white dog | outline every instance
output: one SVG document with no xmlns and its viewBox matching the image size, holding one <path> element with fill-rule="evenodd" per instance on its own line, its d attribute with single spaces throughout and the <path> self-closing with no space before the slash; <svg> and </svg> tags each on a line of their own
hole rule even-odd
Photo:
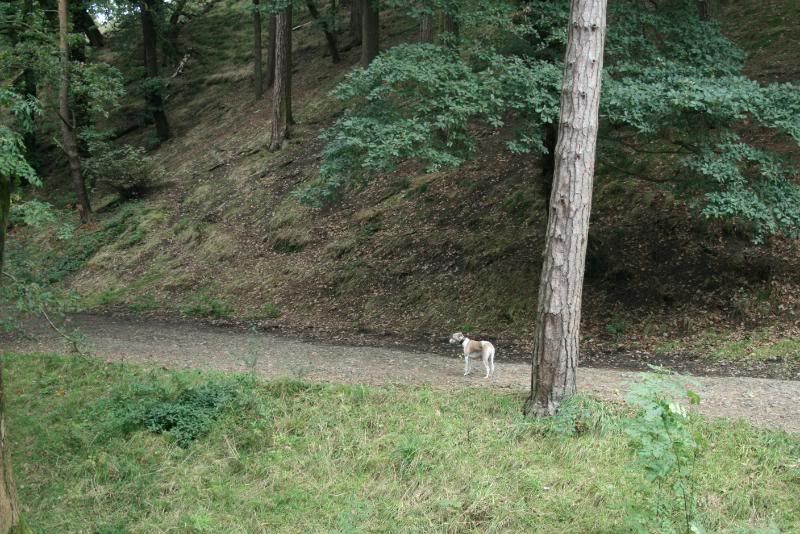
<svg viewBox="0 0 800 534">
<path fill-rule="evenodd" d="M 451 335 L 449 342 L 451 344 L 460 343 L 463 348 L 463 357 L 465 360 L 465 369 L 464 376 L 468 375 L 470 371 L 470 359 L 481 357 L 486 370 L 486 374 L 485 378 L 492 376 L 494 371 L 494 364 L 495 348 L 489 341 L 478 341 L 469 339 L 462 332 L 458 332 Z"/>
</svg>

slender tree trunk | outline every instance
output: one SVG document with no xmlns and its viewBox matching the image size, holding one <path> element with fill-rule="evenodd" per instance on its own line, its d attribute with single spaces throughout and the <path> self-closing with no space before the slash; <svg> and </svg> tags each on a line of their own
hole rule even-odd
<svg viewBox="0 0 800 534">
<path fill-rule="evenodd" d="M 697 9 L 699 18 L 703 21 L 708 21 L 711 19 L 710 10 L 710 0 L 696 0 Z"/>
<path fill-rule="evenodd" d="M 17 525 L 19 520 L 19 511 L 10 453 L 6 440 L 5 403 L 5 394 L 3 380 L 3 371 L 4 361 L 0 356 L 0 534 L 4 534 Z M 10 208 L 11 180 L 8 176 L 0 175 L 0 287 L 5 283 L 5 277 L 3 277 L 5 240 Z"/>
<path fill-rule="evenodd" d="M 266 78 L 265 87 L 272 87 L 274 83 L 275 78 L 276 32 L 277 32 L 276 25 L 276 16 L 273 12 L 269 18 L 268 41 Z"/>
<path fill-rule="evenodd" d="M 162 65 L 165 66 L 175 62 L 180 55 L 179 48 L 180 19 L 183 14 L 188 0 L 179 0 L 173 3 L 171 15 L 167 24 L 163 31 L 162 48 Z"/>
<path fill-rule="evenodd" d="M 525 405 L 525 413 L 530 416 L 549 416 L 557 411 L 563 399 L 575 392 L 576 370 L 579 354 L 579 336 L 582 290 L 592 193 L 606 19 L 606 0 L 571 0 L 570 23 L 561 99 L 561 107 L 555 165 L 555 172 L 539 290 L 534 340 L 531 394 Z"/>
<path fill-rule="evenodd" d="M 319 24 L 325 36 L 326 42 L 334 64 L 339 63 L 340 59 L 335 31 L 331 26 L 328 20 L 320 19 L 320 15 L 313 0 L 306 0 L 306 4 L 310 14 L 315 21 Z"/>
<path fill-rule="evenodd" d="M 61 69 L 61 75 L 59 91 L 59 112 L 62 136 L 62 145 L 68 161 L 70 174 L 77 200 L 81 223 L 89 222 L 91 208 L 83 176 L 81 170 L 77 139 L 75 129 L 75 116 L 70 112 L 69 101 L 69 49 L 67 39 L 67 0 L 59 0 L 58 5 L 59 31 L 59 45 Z"/>
<path fill-rule="evenodd" d="M 432 43 L 434 39 L 434 19 L 433 14 L 424 14 L 420 21 L 420 28 L 419 41 L 425 43 Z"/>
<path fill-rule="evenodd" d="M 362 67 L 366 68 L 377 55 L 379 50 L 379 12 L 376 4 L 378 0 L 361 0 L 362 28 L 361 58 L 360 63 Z"/>
<path fill-rule="evenodd" d="M 144 59 L 146 75 L 149 80 L 149 85 L 145 89 L 146 104 L 154 120 L 158 137 L 163 142 L 170 138 L 170 130 L 166 115 L 163 108 L 163 103 L 158 72 L 157 41 L 154 18 L 155 4 L 156 0 L 141 0 L 140 4 L 144 54 Z"/>
<path fill-rule="evenodd" d="M 289 36 L 291 32 L 290 8 L 286 8 L 278 13 L 276 17 L 275 81 L 273 86 L 272 109 L 272 122 L 270 146 L 270 151 L 279 150 L 288 134 L 287 105 L 288 80 L 289 76 Z"/>
<path fill-rule="evenodd" d="M 286 115 L 287 125 L 295 124 L 293 115 L 292 96 L 292 77 L 293 63 L 292 59 L 293 45 L 293 36 L 292 32 L 293 22 L 293 5 L 290 3 L 287 9 L 287 54 L 286 85 L 285 89 Z M 289 130 L 287 126 L 286 134 L 287 138 Z"/>
<path fill-rule="evenodd" d="M 256 99 L 260 99 L 263 95 L 263 82 L 262 59 L 262 38 L 261 23 L 260 0 L 253 0 L 253 18 L 254 40 L 254 86 Z"/>
<path fill-rule="evenodd" d="M 459 35 L 459 29 L 455 13 L 445 13 L 443 20 L 443 32 L 446 33 L 452 34 L 453 38 L 457 39 Z"/>
<path fill-rule="evenodd" d="M 361 10 L 362 0 L 351 0 L 350 19 L 350 24 L 349 28 L 351 39 L 351 45 L 356 46 L 362 44 L 362 15 Z"/>
<path fill-rule="evenodd" d="M 4 254 L 6 234 L 9 220 L 10 204 L 10 199 L 12 183 L 10 177 L 0 174 L 0 286 L 4 280 L 2 275 L 4 264 Z M 0 503 L 0 509 L 2 509 L 2 503 Z"/>
</svg>

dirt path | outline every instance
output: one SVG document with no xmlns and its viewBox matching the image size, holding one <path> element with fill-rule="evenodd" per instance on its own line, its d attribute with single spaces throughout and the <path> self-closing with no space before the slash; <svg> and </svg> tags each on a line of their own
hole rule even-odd
<svg viewBox="0 0 800 534">
<path fill-rule="evenodd" d="M 469 377 L 464 377 L 462 361 L 456 357 L 457 351 L 450 358 L 430 353 L 367 347 L 348 347 L 306 342 L 269 334 L 248 332 L 193 323 L 138 320 L 81 314 L 72 321 L 91 342 L 91 350 L 97 357 L 117 361 L 131 361 L 173 368 L 199 368 L 226 371 L 244 371 L 254 367 L 264 378 L 293 377 L 309 381 L 355 383 L 372 385 L 395 384 L 424 384 L 447 389 L 474 387 L 520 390 L 529 388 L 530 364 L 504 362 L 499 346 L 495 377 L 484 381 L 480 363 Z M 702 400 L 701 411 L 707 415 L 747 419 L 755 425 L 778 428 L 800 433 L 800 381 L 734 377 L 699 377 Z M 578 388 L 602 399 L 619 401 L 624 398 L 628 383 L 637 379 L 637 372 L 581 367 L 578 372 Z M 62 340 L 38 324 L 33 330 L 31 339 L 8 339 L 0 337 L 1 348 L 22 352 L 58 352 L 63 350 Z"/>
</svg>

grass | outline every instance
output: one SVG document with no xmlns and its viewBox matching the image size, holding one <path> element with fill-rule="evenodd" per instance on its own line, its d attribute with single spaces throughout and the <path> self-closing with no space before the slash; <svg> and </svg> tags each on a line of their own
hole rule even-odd
<svg viewBox="0 0 800 534">
<path fill-rule="evenodd" d="M 520 414 L 522 395 L 478 390 L 442 392 L 420 387 L 382 387 L 313 385 L 291 380 L 261 382 L 250 376 L 232 376 L 196 371 L 167 371 L 49 355 L 10 355 L 6 356 L 9 421 L 19 495 L 25 517 L 35 531 L 316 532 L 416 531 L 619 532 L 653 492 L 636 468 L 624 429 L 630 415 L 628 409 L 580 398 L 568 415 L 546 422 L 525 420 Z M 761 431 L 742 423 L 710 422 L 696 418 L 691 427 L 707 442 L 694 473 L 699 507 L 707 530 L 737 532 L 772 527 L 789 532 L 800 528 L 796 496 L 800 490 L 800 439 L 779 432 Z M 229 404 L 199 437 L 184 448 L 170 432 L 154 433 L 130 423 L 130 411 L 153 399 L 182 399 L 181 392 L 209 389 L 231 391 Z"/>
<path fill-rule="evenodd" d="M 793 336 L 782 336 L 779 332 L 775 332 L 770 329 L 757 329 L 745 332 L 707 329 L 694 336 L 679 340 L 675 339 L 663 342 L 656 347 L 656 352 L 663 353 L 690 351 L 703 355 L 711 359 L 726 361 L 760 361 L 771 360 L 800 361 L 800 338 Z"/>
</svg>

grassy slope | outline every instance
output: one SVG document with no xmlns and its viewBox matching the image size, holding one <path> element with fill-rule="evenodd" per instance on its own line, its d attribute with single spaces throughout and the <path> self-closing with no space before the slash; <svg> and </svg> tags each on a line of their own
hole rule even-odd
<svg viewBox="0 0 800 534">
<path fill-rule="evenodd" d="M 182 37 L 194 52 L 184 75 L 171 81 L 167 109 L 177 137 L 155 152 L 171 173 L 171 182 L 136 206 L 119 233 L 100 243 L 90 260 L 73 262 L 71 284 L 89 295 L 89 305 L 111 305 L 137 311 L 157 309 L 209 316 L 235 316 L 287 327 L 397 334 L 405 337 L 434 336 L 469 325 L 492 338 L 528 339 L 532 326 L 544 225 L 544 200 L 532 182 L 538 162 L 504 153 L 499 136 L 485 136 L 478 159 L 453 172 L 421 176 L 411 164 L 323 212 L 299 207 L 288 193 L 315 175 L 319 162 L 318 130 L 331 122 L 340 108 L 327 94 L 357 60 L 358 49 L 349 51 L 339 67 L 323 57 L 323 37 L 310 25 L 296 31 L 294 99 L 298 125 L 286 149 L 277 154 L 267 153 L 269 101 L 253 102 L 250 86 L 248 13 L 221 6 L 184 26 Z M 800 357 L 799 351 L 781 352 L 770 347 L 796 346 L 800 308 L 799 256 L 796 245 L 779 240 L 764 249 L 751 246 L 728 227 L 687 220 L 685 208 L 665 193 L 612 177 L 597 179 L 584 303 L 584 330 L 590 343 L 639 345 L 666 350 L 692 348 L 722 352 L 736 342 L 770 356 Z M 784 57 L 783 73 L 796 79 L 790 27 L 799 14 L 789 9 L 778 26 L 773 11 L 756 9 L 755 2 L 746 13 L 747 31 L 742 30 L 743 15 L 733 3 L 719 6 L 724 28 L 744 46 L 755 49 L 748 68 L 755 77 L 771 71 L 771 58 Z M 414 29 L 388 12 L 383 22 L 385 44 L 411 39 Z M 101 227 L 117 223 L 121 212 L 112 210 L 99 216 Z M 223 42 L 214 38 L 217 26 L 233 30 Z M 60 261 L 49 251 L 40 268 Z M 149 132 L 140 131 L 128 141 L 144 141 Z M 52 252 L 65 245 L 46 241 Z"/>
<path fill-rule="evenodd" d="M 520 395 L 472 389 L 450 394 L 422 388 L 369 388 L 345 386 L 314 386 L 292 381 L 262 383 L 199 372 L 171 372 L 54 356 L 8 355 L 9 425 L 23 512 L 32 528 L 42 532 L 92 531 L 97 532 L 159 531 L 204 532 L 339 532 L 393 531 L 620 532 L 630 517 L 655 496 L 636 467 L 623 428 L 629 415 L 618 407 L 585 401 L 578 434 L 567 438 L 558 429 L 576 428 L 575 422 L 564 418 L 545 423 L 522 419 Z M 755 430 L 747 425 L 693 420 L 692 427 L 707 443 L 695 468 L 696 496 L 708 532 L 733 532 L 774 527 L 786 533 L 800 528 L 796 497 L 800 488 L 800 441 L 783 433 Z M 182 450 L 167 437 L 138 430 L 124 433 L 111 408 L 123 406 L 110 400 L 126 395 L 145 396 L 159 387 L 168 389 L 210 381 L 232 384 L 241 392 L 238 400 L 206 436 Z"/>
</svg>

